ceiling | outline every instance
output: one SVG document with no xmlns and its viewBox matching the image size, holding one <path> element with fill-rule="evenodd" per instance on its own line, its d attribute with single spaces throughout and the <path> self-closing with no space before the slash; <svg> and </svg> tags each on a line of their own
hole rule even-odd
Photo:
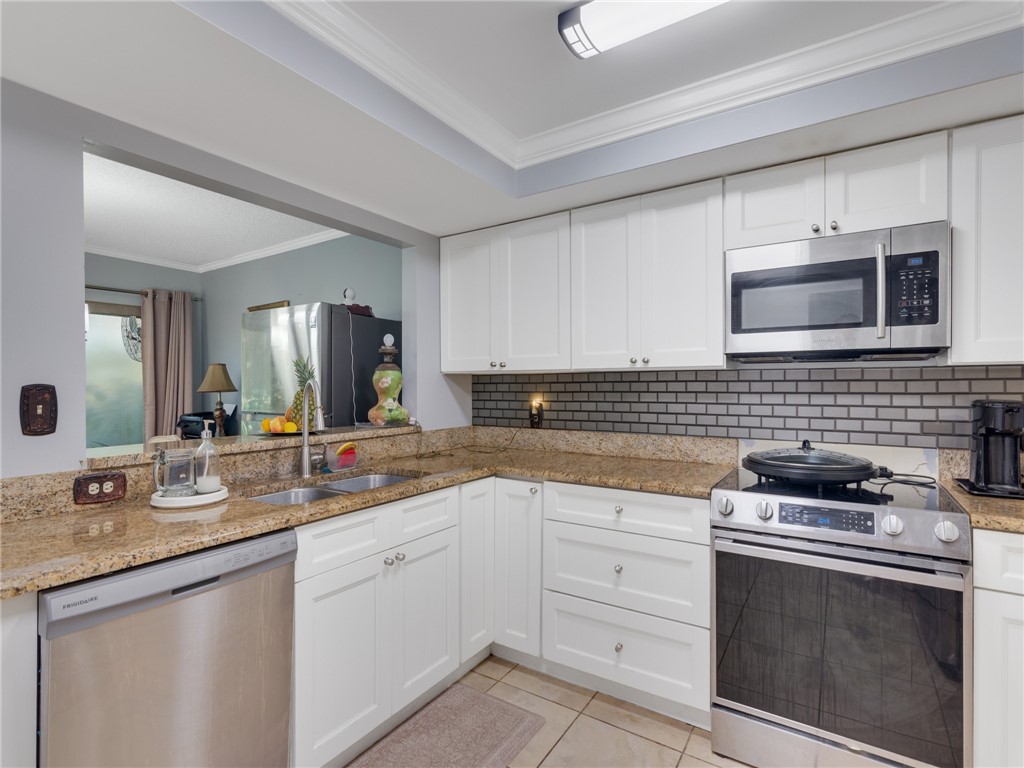
<svg viewBox="0 0 1024 768">
<path fill-rule="evenodd" d="M 1024 5 L 1020 2 L 880 2 L 739 0 L 586 61 L 577 60 L 563 47 L 555 28 L 557 13 L 573 3 L 468 1 L 262 3 L 258 2 L 4 2 L 0 70 L 3 77 L 436 235 L 441 235 L 1023 111 L 1021 45 Z"/>
</svg>

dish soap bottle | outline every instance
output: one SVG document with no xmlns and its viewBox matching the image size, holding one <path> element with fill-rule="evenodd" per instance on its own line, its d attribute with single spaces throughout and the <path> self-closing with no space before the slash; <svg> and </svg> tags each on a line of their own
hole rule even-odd
<svg viewBox="0 0 1024 768">
<path fill-rule="evenodd" d="M 201 433 L 202 443 L 195 453 L 195 470 L 196 490 L 198 494 L 212 493 L 218 491 L 221 486 L 219 456 L 216 448 L 211 441 L 213 435 L 210 427 L 211 421 L 203 419 L 204 429 Z"/>
</svg>

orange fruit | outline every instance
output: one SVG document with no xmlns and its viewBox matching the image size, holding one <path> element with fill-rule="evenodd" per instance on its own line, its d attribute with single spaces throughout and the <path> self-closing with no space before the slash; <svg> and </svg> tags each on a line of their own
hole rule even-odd
<svg viewBox="0 0 1024 768">
<path fill-rule="evenodd" d="M 261 423 L 261 428 L 263 432 L 269 432 L 270 430 L 271 419 L 267 418 L 264 418 Z"/>
<path fill-rule="evenodd" d="M 283 431 L 287 433 L 292 433 L 296 432 L 298 428 L 296 424 L 291 421 L 287 421 L 284 425 Z"/>
</svg>

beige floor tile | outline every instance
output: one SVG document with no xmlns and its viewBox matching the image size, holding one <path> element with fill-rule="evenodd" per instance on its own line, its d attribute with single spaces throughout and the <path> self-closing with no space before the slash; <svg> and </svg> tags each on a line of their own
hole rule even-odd
<svg viewBox="0 0 1024 768">
<path fill-rule="evenodd" d="M 518 667 L 507 674 L 501 681 L 581 712 L 594 695 L 594 691 L 580 687 L 523 667 Z"/>
<path fill-rule="evenodd" d="M 685 754 L 692 756 L 702 761 L 721 768 L 747 768 L 745 764 L 714 753 L 711 748 L 710 732 L 695 727 L 685 748 Z"/>
<path fill-rule="evenodd" d="M 678 765 L 678 768 L 716 768 L 711 764 L 699 759 L 689 754 L 684 753 Z"/>
<path fill-rule="evenodd" d="M 685 749 L 692 727 L 688 724 L 598 692 L 583 711 L 584 714 L 681 752 Z"/>
<path fill-rule="evenodd" d="M 494 656 L 490 656 L 475 667 L 473 671 L 477 673 L 496 680 L 500 680 L 517 666 L 513 663 Z"/>
<path fill-rule="evenodd" d="M 471 671 L 458 681 L 484 692 L 489 690 L 496 683 L 495 679 Z"/>
<path fill-rule="evenodd" d="M 502 682 L 498 682 L 489 690 L 488 694 L 541 716 L 545 719 L 545 723 L 538 732 L 509 764 L 509 768 L 536 768 L 566 731 L 578 715 L 576 711 Z"/>
<path fill-rule="evenodd" d="M 542 768 L 675 768 L 680 758 L 680 752 L 587 716 L 581 714 L 573 723 L 541 764 Z"/>
</svg>

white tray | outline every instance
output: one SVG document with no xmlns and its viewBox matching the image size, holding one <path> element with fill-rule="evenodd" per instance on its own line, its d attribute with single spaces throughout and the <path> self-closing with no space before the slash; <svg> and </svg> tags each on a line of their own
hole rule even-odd
<svg viewBox="0 0 1024 768">
<path fill-rule="evenodd" d="M 203 506 L 225 499 L 228 495 L 228 488 L 222 485 L 218 491 L 209 493 L 178 497 L 164 497 L 158 492 L 153 493 L 150 498 L 150 505 L 159 508 L 176 509 Z"/>
</svg>

